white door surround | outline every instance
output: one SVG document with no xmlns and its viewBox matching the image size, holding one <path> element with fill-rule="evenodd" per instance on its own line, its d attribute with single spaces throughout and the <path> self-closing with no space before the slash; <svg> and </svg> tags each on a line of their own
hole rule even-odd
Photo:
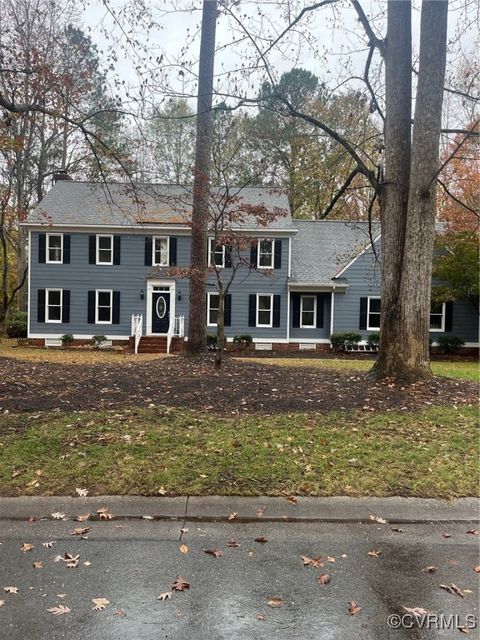
<svg viewBox="0 0 480 640">
<path fill-rule="evenodd" d="M 147 279 L 147 293 L 146 316 L 146 335 L 167 335 L 167 333 L 157 334 L 159 333 L 152 333 L 152 299 L 154 291 L 154 287 L 164 287 L 166 292 L 168 290 L 170 294 L 170 324 L 175 317 L 175 304 L 176 300 L 175 291 L 175 281 L 168 280 Z"/>
</svg>

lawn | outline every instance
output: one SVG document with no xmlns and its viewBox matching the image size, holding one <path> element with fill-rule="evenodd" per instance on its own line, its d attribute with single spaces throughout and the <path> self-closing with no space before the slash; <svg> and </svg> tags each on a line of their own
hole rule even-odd
<svg viewBox="0 0 480 640">
<path fill-rule="evenodd" d="M 138 494 L 157 495 L 165 490 L 168 495 L 367 495 L 385 496 L 394 495 L 450 498 L 478 494 L 477 410 L 471 407 L 427 409 L 413 413 L 397 412 L 388 413 L 366 412 L 295 413 L 272 416 L 248 416 L 228 418 L 159 406 L 154 408 L 114 411 L 8 415 L 1 418 L 2 436 L 0 451 L 0 492 L 4 495 L 73 494 L 76 487 L 85 487 L 92 494 Z"/>
</svg>

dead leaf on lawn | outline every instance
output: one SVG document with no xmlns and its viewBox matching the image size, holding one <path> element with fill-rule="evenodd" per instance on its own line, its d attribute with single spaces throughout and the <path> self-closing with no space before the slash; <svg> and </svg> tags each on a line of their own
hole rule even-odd
<svg viewBox="0 0 480 640">
<path fill-rule="evenodd" d="M 171 599 L 172 595 L 172 592 L 163 592 L 158 596 L 157 600 L 164 601 L 168 599 Z"/>
<path fill-rule="evenodd" d="M 13 594 L 18 594 L 19 589 L 16 587 L 10 586 L 4 587 L 4 589 L 5 593 Z"/>
<path fill-rule="evenodd" d="M 186 544 L 182 544 L 179 548 L 179 549 L 182 554 L 187 554 L 189 550 L 188 546 Z"/>
<path fill-rule="evenodd" d="M 380 550 L 371 550 L 373 551 L 369 551 L 367 555 L 371 557 L 373 557 L 377 558 L 381 556 L 382 555 L 382 551 Z"/>
<path fill-rule="evenodd" d="M 350 601 L 348 604 L 348 610 L 351 616 L 355 615 L 361 611 L 361 608 L 356 601 Z"/>
<path fill-rule="evenodd" d="M 433 566 L 428 566 L 423 569 L 422 568 L 422 572 L 430 573 L 434 573 L 437 571 L 437 567 L 432 565 Z"/>
<path fill-rule="evenodd" d="M 205 553 L 212 556 L 216 558 L 223 556 L 223 551 L 217 550 L 212 550 L 206 549 L 208 550 L 204 550 L 204 554 Z"/>
<path fill-rule="evenodd" d="M 29 543 L 23 543 L 21 550 L 23 552 L 27 552 L 31 551 L 34 547 L 34 545 Z"/>
<path fill-rule="evenodd" d="M 402 609 L 408 613 L 409 613 L 415 616 L 415 617 L 419 617 L 423 616 L 428 615 L 429 612 L 423 608 L 417 607 L 411 608 L 403 606 L 402 605 Z"/>
<path fill-rule="evenodd" d="M 320 568 L 324 567 L 323 558 L 319 557 L 313 558 L 306 556 L 301 555 L 301 557 L 304 566 L 312 566 L 315 568 Z"/>
<path fill-rule="evenodd" d="M 267 601 L 267 605 L 273 608 L 282 606 L 283 604 L 283 599 L 279 597 L 274 597 Z"/>
<path fill-rule="evenodd" d="M 65 614 L 70 612 L 71 610 L 70 608 L 64 605 L 59 605 L 47 609 L 47 611 L 53 614 L 54 615 L 60 615 Z"/>
<path fill-rule="evenodd" d="M 61 520 L 65 518 L 65 513 L 61 512 L 55 512 L 51 514 L 52 519 Z"/>
<path fill-rule="evenodd" d="M 80 497 L 86 497 L 88 494 L 88 490 L 83 488 L 76 488 L 76 494 Z"/>
<path fill-rule="evenodd" d="M 226 545 L 227 547 L 236 548 L 240 546 L 239 543 L 232 539 L 226 543 Z"/>
<path fill-rule="evenodd" d="M 97 611 L 106 609 L 107 605 L 111 604 L 110 603 L 109 599 L 103 598 L 95 598 L 90 601 L 95 605 L 91 608 L 96 611 Z"/>
<path fill-rule="evenodd" d="M 455 583 L 450 583 L 450 585 L 446 585 L 440 584 L 440 588 L 452 594 L 460 596 L 462 598 L 464 598 L 464 594 L 461 589 L 454 584 Z"/>
<path fill-rule="evenodd" d="M 330 575 L 325 573 L 326 574 L 321 574 L 317 577 L 317 581 L 322 585 L 326 585 L 330 583 L 331 582 L 331 578 Z"/>
<path fill-rule="evenodd" d="M 88 520 L 89 519 L 91 514 L 89 513 L 84 513 L 86 514 L 81 514 L 75 517 L 74 520 L 78 522 L 84 522 Z"/>
<path fill-rule="evenodd" d="M 237 515 L 237 512 L 233 512 L 228 516 L 228 520 L 230 520 L 230 521 L 235 519 Z"/>
<path fill-rule="evenodd" d="M 168 492 L 167 491 L 162 485 L 158 490 L 158 494 L 163 495 L 164 495 Z"/>
<path fill-rule="evenodd" d="M 171 586 L 172 589 L 176 591 L 183 591 L 190 588 L 190 583 L 188 583 L 185 579 L 180 576 L 176 576 L 176 578 L 174 582 Z"/>
<path fill-rule="evenodd" d="M 264 544 L 268 542 L 268 539 L 264 536 L 260 536 L 256 538 L 255 539 L 254 541 L 258 543 Z"/>
<path fill-rule="evenodd" d="M 72 532 L 71 530 L 70 535 L 79 536 L 84 536 L 88 534 L 90 530 L 90 527 L 87 527 L 83 528 L 75 528 Z"/>
<path fill-rule="evenodd" d="M 33 566 L 34 569 L 42 569 L 43 567 L 43 562 L 41 561 L 34 561 L 32 566 Z"/>
</svg>

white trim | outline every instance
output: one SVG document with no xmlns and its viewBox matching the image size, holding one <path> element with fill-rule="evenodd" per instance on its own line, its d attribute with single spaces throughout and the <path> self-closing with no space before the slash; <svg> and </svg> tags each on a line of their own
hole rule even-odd
<svg viewBox="0 0 480 640">
<path fill-rule="evenodd" d="M 113 324 L 113 289 L 95 289 L 95 324 Z M 98 318 L 98 307 L 99 309 L 98 300 L 98 293 L 110 293 L 110 321 L 100 321 Z M 102 308 L 106 308 L 105 305 L 102 305 Z"/>
<path fill-rule="evenodd" d="M 207 326 L 210 327 L 217 327 L 217 323 L 211 323 L 209 322 L 210 316 L 210 299 L 212 295 L 215 295 L 219 296 L 219 293 L 216 291 L 210 291 L 212 292 L 207 292 Z"/>
<path fill-rule="evenodd" d="M 335 299 L 335 290 L 331 290 L 331 306 L 330 313 L 331 311 L 330 320 L 330 335 L 334 333 L 334 319 Z"/>
<path fill-rule="evenodd" d="M 378 327 L 370 327 L 370 313 L 373 313 L 379 316 L 379 320 L 380 322 L 381 313 L 379 312 L 370 312 L 370 300 L 372 299 L 377 300 L 381 300 L 381 296 L 368 296 L 367 299 L 367 319 L 366 330 L 369 331 L 374 331 L 379 332 L 380 330 L 380 323 Z"/>
<path fill-rule="evenodd" d="M 169 318 L 170 322 L 175 316 L 176 290 L 176 284 L 173 280 L 147 279 L 146 320 L 146 336 L 155 336 L 157 335 L 166 336 L 168 332 L 160 333 L 152 333 L 152 298 L 154 290 L 156 286 L 169 288 L 170 296 L 170 309 Z"/>
<path fill-rule="evenodd" d="M 431 317 L 432 313 L 430 310 L 429 319 L 429 332 L 432 333 L 438 333 L 445 332 L 446 310 L 446 303 L 444 302 L 442 303 L 441 322 L 441 328 L 432 328 L 430 327 L 431 321 Z M 432 314 L 435 315 L 440 316 L 440 313 Z"/>
<path fill-rule="evenodd" d="M 63 264 L 64 254 L 64 234 L 60 232 L 54 232 L 50 233 L 46 233 L 45 245 L 46 243 L 45 260 L 46 264 Z M 49 238 L 53 236 L 60 237 L 61 241 L 60 246 L 60 260 L 50 260 L 49 255 Z"/>
<path fill-rule="evenodd" d="M 45 323 L 52 324 L 61 324 L 63 321 L 63 289 L 59 288 L 49 288 L 45 290 Z M 60 320 L 53 320 L 49 319 L 49 306 L 57 307 L 58 306 L 60 307 Z M 50 292 L 60 292 L 60 304 L 58 305 L 49 305 L 49 296 Z"/>
<path fill-rule="evenodd" d="M 292 239 L 290 236 L 288 239 L 288 276 L 286 277 L 290 278 L 291 276 L 291 253 Z"/>
<path fill-rule="evenodd" d="M 27 337 L 30 337 L 30 329 L 32 312 L 31 307 L 31 230 L 28 230 L 28 276 L 27 307 Z"/>
<path fill-rule="evenodd" d="M 256 327 L 261 328 L 273 328 L 273 295 L 275 294 L 269 293 L 256 293 Z M 259 296 L 266 297 L 270 297 L 270 324 L 259 324 L 258 320 L 259 318 Z M 261 311 L 266 311 L 265 309 Z"/>
<path fill-rule="evenodd" d="M 225 268 L 226 246 L 215 243 L 215 248 L 220 245 L 222 248 L 222 265 L 217 265 L 212 259 L 215 254 L 220 252 L 212 251 L 212 246 L 216 238 L 210 236 L 208 239 L 208 267 L 215 267 L 221 269 Z"/>
<path fill-rule="evenodd" d="M 325 292 L 329 292 L 333 290 L 340 291 L 346 291 L 349 285 L 346 283 L 338 283 L 334 282 L 328 283 L 311 283 L 289 282 L 288 285 L 288 289 L 291 291 L 300 291 Z"/>
<path fill-rule="evenodd" d="M 273 238 L 265 237 L 259 237 L 257 241 L 257 269 L 268 270 L 274 269 L 275 259 L 275 241 Z M 266 241 L 271 243 L 271 266 L 260 265 L 260 255 L 269 255 L 265 253 L 261 254 L 260 250 L 260 246 L 262 241 Z"/>
<path fill-rule="evenodd" d="M 290 338 L 290 326 L 291 322 L 290 313 L 290 293 L 287 287 L 287 296 L 286 294 L 287 300 L 287 342 Z"/>
<path fill-rule="evenodd" d="M 330 339 L 324 338 L 305 338 L 301 337 L 301 338 L 296 337 L 298 338 L 293 338 L 289 340 L 289 343 L 293 344 L 297 343 L 326 344 L 330 344 Z"/>
<path fill-rule="evenodd" d="M 51 338 L 56 339 L 61 338 L 65 334 L 53 333 L 32 333 L 27 336 L 32 339 L 46 339 Z M 121 340 L 128 341 L 131 336 L 125 335 L 105 335 L 106 340 Z M 74 339 L 88 340 L 93 338 L 94 334 L 75 334 Z"/>
<path fill-rule="evenodd" d="M 152 266 L 169 266 L 170 258 L 170 236 L 166 236 L 154 235 L 152 238 L 152 259 L 151 257 Z M 162 240 L 167 239 L 167 259 L 165 264 L 161 263 L 157 263 L 155 260 L 155 243 L 157 239 Z"/>
<path fill-rule="evenodd" d="M 338 278 L 360 258 L 363 254 L 367 252 L 370 247 L 371 249 L 372 243 L 369 241 L 367 245 L 353 258 L 339 271 L 332 277 Z M 373 244 L 377 243 L 381 236 L 379 233 L 373 240 Z"/>
<path fill-rule="evenodd" d="M 96 265 L 103 266 L 112 266 L 114 261 L 114 238 L 113 234 L 96 234 Z M 110 238 L 111 242 L 110 253 L 111 251 L 111 260 L 108 262 L 99 262 L 99 238 Z M 102 251 L 106 251 L 106 249 L 102 249 Z"/>
<path fill-rule="evenodd" d="M 317 296 L 308 294 L 306 295 L 300 295 L 300 328 L 305 329 L 313 329 L 317 328 Z M 314 301 L 314 307 L 313 311 L 314 315 L 313 324 L 311 325 L 306 325 L 302 324 L 303 304 L 304 298 L 312 298 Z"/>
</svg>

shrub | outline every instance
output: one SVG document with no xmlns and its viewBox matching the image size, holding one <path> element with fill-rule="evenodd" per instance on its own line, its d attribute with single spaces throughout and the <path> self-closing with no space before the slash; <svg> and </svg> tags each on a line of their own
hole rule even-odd
<svg viewBox="0 0 480 640">
<path fill-rule="evenodd" d="M 440 336 L 437 341 L 439 346 L 440 351 L 445 354 L 451 353 L 465 344 L 465 341 L 461 338 L 457 336 Z"/>
<path fill-rule="evenodd" d="M 216 350 L 217 348 L 217 336 L 214 334 L 207 334 L 206 339 L 207 344 L 207 348 L 210 350 Z"/>
<path fill-rule="evenodd" d="M 380 335 L 379 333 L 373 333 L 368 335 L 367 340 L 367 344 L 371 347 L 378 347 L 379 343 Z"/>
<path fill-rule="evenodd" d="M 101 346 L 103 342 L 107 341 L 107 339 L 105 335 L 96 335 L 92 336 L 92 341 L 95 349 L 99 349 Z"/>
<path fill-rule="evenodd" d="M 64 334 L 61 338 L 63 346 L 66 347 L 70 346 L 73 342 L 74 340 L 74 338 L 73 334 Z"/>
<path fill-rule="evenodd" d="M 233 343 L 242 345 L 242 346 L 246 347 L 251 345 L 253 341 L 252 336 L 248 334 L 242 334 L 240 335 L 235 335 L 233 339 Z"/>
<path fill-rule="evenodd" d="M 8 337 L 13 338 L 27 338 L 27 313 L 22 311 L 15 311 L 17 312 L 10 313 L 6 320 L 5 325 L 5 329 Z"/>
<path fill-rule="evenodd" d="M 361 335 L 355 332 L 340 332 L 331 334 L 330 338 L 332 346 L 335 350 L 340 350 L 350 348 L 355 348 L 362 339 Z"/>
</svg>

